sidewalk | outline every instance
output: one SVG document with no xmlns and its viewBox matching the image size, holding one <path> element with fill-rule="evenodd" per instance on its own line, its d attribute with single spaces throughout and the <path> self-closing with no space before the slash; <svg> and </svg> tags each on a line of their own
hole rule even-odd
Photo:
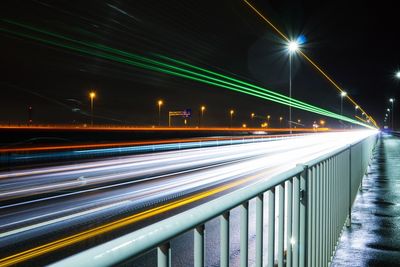
<svg viewBox="0 0 400 267">
<path fill-rule="evenodd" d="M 369 170 L 368 175 L 364 177 L 362 189 L 359 193 L 354 204 L 352 212 L 352 224 L 350 228 L 345 229 L 339 242 L 337 250 L 331 266 L 400 266 L 400 138 L 382 134 L 382 138 L 378 143 L 373 156 Z"/>
</svg>

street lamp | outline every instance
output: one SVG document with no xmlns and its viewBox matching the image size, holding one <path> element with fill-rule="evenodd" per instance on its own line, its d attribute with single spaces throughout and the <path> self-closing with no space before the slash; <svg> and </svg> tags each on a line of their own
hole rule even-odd
<svg viewBox="0 0 400 267">
<path fill-rule="evenodd" d="M 160 127 L 161 123 L 161 107 L 163 104 L 163 100 L 158 100 L 157 104 L 158 106 L 158 124 Z"/>
<path fill-rule="evenodd" d="M 93 91 L 92 90 L 89 94 L 91 105 L 91 126 L 93 126 L 93 112 L 94 98 L 96 97 L 96 93 Z"/>
<path fill-rule="evenodd" d="M 288 47 L 289 55 L 289 122 L 290 134 L 292 134 L 292 127 L 291 123 L 292 117 L 292 93 L 292 54 L 298 51 L 299 49 L 299 43 L 295 41 L 290 41 L 287 46 Z"/>
<path fill-rule="evenodd" d="M 232 108 L 230 111 L 230 127 L 232 127 L 232 123 L 233 119 L 234 111 Z"/>
<path fill-rule="evenodd" d="M 201 106 L 200 111 L 201 109 L 201 115 L 199 125 L 199 127 L 202 125 L 203 121 L 204 112 L 206 108 L 205 106 Z"/>
<path fill-rule="evenodd" d="M 400 71 L 397 71 L 395 75 L 396 77 L 396 78 L 400 79 Z"/>
<path fill-rule="evenodd" d="M 341 115 L 343 115 L 343 99 L 346 95 L 347 97 L 347 92 L 343 91 L 342 91 L 340 95 L 341 97 Z"/>
<path fill-rule="evenodd" d="M 283 117 L 281 117 L 283 116 L 279 117 L 280 128 L 282 128 L 282 123 Z"/>
<path fill-rule="evenodd" d="M 267 115 L 267 122 L 269 126 L 270 124 L 270 120 L 271 116 L 269 115 Z"/>
<path fill-rule="evenodd" d="M 355 107 L 355 116 L 354 114 L 355 118 L 357 114 L 357 111 L 359 107 L 357 104 Z"/>
<path fill-rule="evenodd" d="M 324 120 L 320 120 L 320 125 L 323 127 L 325 125 L 325 121 Z"/>
<path fill-rule="evenodd" d="M 394 98 L 390 98 L 389 101 L 391 102 L 392 108 L 392 131 L 394 131 L 394 103 L 395 99 Z"/>
</svg>

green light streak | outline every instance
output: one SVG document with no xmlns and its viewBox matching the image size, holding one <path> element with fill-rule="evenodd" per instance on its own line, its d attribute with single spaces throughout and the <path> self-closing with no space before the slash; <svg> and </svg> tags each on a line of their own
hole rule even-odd
<svg viewBox="0 0 400 267">
<path fill-rule="evenodd" d="M 59 41 L 50 40 L 29 34 L 0 28 L 1 31 L 41 42 L 47 44 L 64 48 L 89 55 L 145 69 L 159 72 L 223 88 L 250 95 L 260 98 L 307 111 L 333 118 L 357 124 L 365 127 L 374 128 L 358 121 L 309 104 L 266 89 L 262 87 L 246 82 L 218 73 L 161 55 L 155 55 L 164 60 L 180 65 L 180 66 L 173 65 L 123 51 L 100 44 L 93 43 L 76 40 L 51 32 L 8 20 L 2 20 L 5 22 L 26 29 L 80 45 L 79 46 L 62 43 Z M 82 46 L 93 48 L 102 52 L 90 50 Z M 185 70 L 182 66 L 191 68 Z M 128 59 L 120 57 L 119 56 L 127 57 Z M 202 71 L 197 72 L 193 70 Z"/>
</svg>

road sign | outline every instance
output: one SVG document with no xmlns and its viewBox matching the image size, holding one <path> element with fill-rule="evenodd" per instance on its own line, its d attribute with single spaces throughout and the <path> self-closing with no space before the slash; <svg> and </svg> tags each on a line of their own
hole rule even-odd
<svg viewBox="0 0 400 267">
<path fill-rule="evenodd" d="M 192 111 L 191 113 L 191 109 L 187 109 L 185 110 L 184 110 L 182 115 L 184 118 L 188 118 L 191 117 Z"/>
</svg>

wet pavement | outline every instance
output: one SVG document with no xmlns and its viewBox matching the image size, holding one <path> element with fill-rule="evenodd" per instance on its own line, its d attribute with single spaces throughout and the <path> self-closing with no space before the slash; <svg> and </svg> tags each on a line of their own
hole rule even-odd
<svg viewBox="0 0 400 267">
<path fill-rule="evenodd" d="M 339 242 L 337 250 L 331 266 L 400 266 L 400 138 L 383 134 L 376 147 L 368 173 L 364 178 L 362 188 L 357 197 L 353 206 L 351 227 L 345 229 Z"/>
</svg>

